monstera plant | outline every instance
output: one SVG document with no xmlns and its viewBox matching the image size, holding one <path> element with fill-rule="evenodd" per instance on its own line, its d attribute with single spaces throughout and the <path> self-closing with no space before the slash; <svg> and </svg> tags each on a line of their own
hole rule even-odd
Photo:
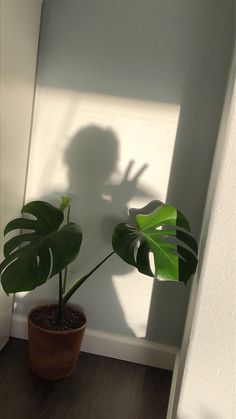
<svg viewBox="0 0 236 419">
<path fill-rule="evenodd" d="M 166 204 L 161 204 L 150 214 L 137 213 L 136 218 L 136 227 L 123 223 L 115 227 L 112 239 L 113 251 L 89 272 L 77 278 L 71 285 L 67 288 L 67 266 L 78 256 L 82 241 L 82 231 L 78 225 L 70 221 L 70 199 L 64 195 L 58 208 L 45 201 L 33 201 L 22 207 L 22 217 L 10 221 L 5 228 L 4 233 L 6 235 L 20 229 L 20 233 L 10 238 L 4 246 L 4 254 L 5 258 L 0 265 L 1 282 L 6 294 L 24 291 L 30 291 L 41 285 L 54 276 L 58 274 L 58 301 L 55 306 L 53 324 L 59 340 L 58 331 L 65 332 L 66 304 L 77 289 L 110 257 L 116 252 L 125 262 L 135 267 L 142 273 L 157 279 L 173 281 L 183 281 L 185 284 L 195 271 L 197 264 L 197 243 L 190 233 L 190 226 L 184 215 L 175 208 Z M 52 376 L 34 365 L 31 358 L 31 369 L 39 375 L 45 378 L 60 378 L 70 375 L 75 367 L 71 368 L 69 372 L 57 372 Z M 38 342 L 29 350 L 33 357 L 38 359 L 43 351 L 38 352 Z M 38 314 L 33 313 L 28 317 L 29 325 L 29 334 L 34 333 L 31 331 L 33 314 L 36 323 Z M 57 342 L 53 350 L 57 351 L 61 344 Z M 70 329 L 80 329 L 77 324 Z M 85 317 L 83 317 L 82 327 L 86 322 Z M 52 349 L 48 351 L 51 358 Z M 42 340 L 42 331 L 39 339 Z M 53 369 L 50 364 L 49 370 Z M 45 310 L 49 310 L 48 305 Z"/>
</svg>

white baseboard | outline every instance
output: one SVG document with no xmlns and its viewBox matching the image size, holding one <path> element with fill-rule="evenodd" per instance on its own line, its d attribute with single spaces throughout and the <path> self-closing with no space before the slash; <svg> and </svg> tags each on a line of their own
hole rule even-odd
<svg viewBox="0 0 236 419">
<path fill-rule="evenodd" d="M 169 370 L 173 370 L 175 361 L 175 357 L 177 352 L 177 348 L 132 337 L 128 337 L 89 329 L 87 329 L 84 338 L 82 346 L 82 351 L 122 360 L 146 365 Z M 18 314 L 13 314 L 12 321 L 11 336 L 23 339 L 28 339 L 27 324 L 26 317 Z"/>
</svg>

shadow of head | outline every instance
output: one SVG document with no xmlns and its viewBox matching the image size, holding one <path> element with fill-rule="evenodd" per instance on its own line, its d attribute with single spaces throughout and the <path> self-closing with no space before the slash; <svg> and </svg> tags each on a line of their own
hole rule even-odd
<svg viewBox="0 0 236 419">
<path fill-rule="evenodd" d="M 64 160 L 69 170 L 70 183 L 75 181 L 80 182 L 92 183 L 95 185 L 106 182 L 110 177 L 112 173 L 116 170 L 117 162 L 119 158 L 119 148 L 118 139 L 114 131 L 109 128 L 105 129 L 95 125 L 90 125 L 80 130 L 72 139 L 66 151 Z"/>
</svg>

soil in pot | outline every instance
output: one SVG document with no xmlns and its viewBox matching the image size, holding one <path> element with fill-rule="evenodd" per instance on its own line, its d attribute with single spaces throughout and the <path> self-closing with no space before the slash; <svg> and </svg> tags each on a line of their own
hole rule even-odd
<svg viewBox="0 0 236 419">
<path fill-rule="evenodd" d="M 76 308 L 71 306 L 64 306 L 65 321 L 63 331 L 56 326 L 57 305 L 49 305 L 37 307 L 30 312 L 28 316 L 29 348 L 29 362 L 31 371 L 42 378 L 50 380 L 58 380 L 68 377 L 74 373 L 76 366 L 86 326 L 86 316 Z"/>
<path fill-rule="evenodd" d="M 57 317 L 57 307 L 52 305 L 48 305 L 50 306 L 45 306 L 35 309 L 32 313 L 30 317 L 31 320 L 35 325 L 44 329 L 57 331 L 62 330 L 64 331 L 69 330 L 73 330 L 82 327 L 85 322 L 85 318 L 83 314 L 81 314 L 78 310 L 74 309 L 70 306 L 65 306 L 63 312 L 64 321 L 63 324 L 63 328 L 59 328 L 56 321 Z"/>
</svg>

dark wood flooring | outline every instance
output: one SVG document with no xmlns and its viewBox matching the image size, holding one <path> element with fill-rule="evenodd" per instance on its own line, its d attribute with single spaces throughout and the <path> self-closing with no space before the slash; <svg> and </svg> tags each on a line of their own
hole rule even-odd
<svg viewBox="0 0 236 419">
<path fill-rule="evenodd" d="M 116 419 L 165 419 L 171 382 L 171 372 L 86 353 L 81 353 L 76 372 L 73 377 L 57 382 L 49 382 L 38 378 L 31 374 L 27 365 L 27 341 L 12 338 L 0 354 L 0 417 L 6 419 Z"/>
</svg>

